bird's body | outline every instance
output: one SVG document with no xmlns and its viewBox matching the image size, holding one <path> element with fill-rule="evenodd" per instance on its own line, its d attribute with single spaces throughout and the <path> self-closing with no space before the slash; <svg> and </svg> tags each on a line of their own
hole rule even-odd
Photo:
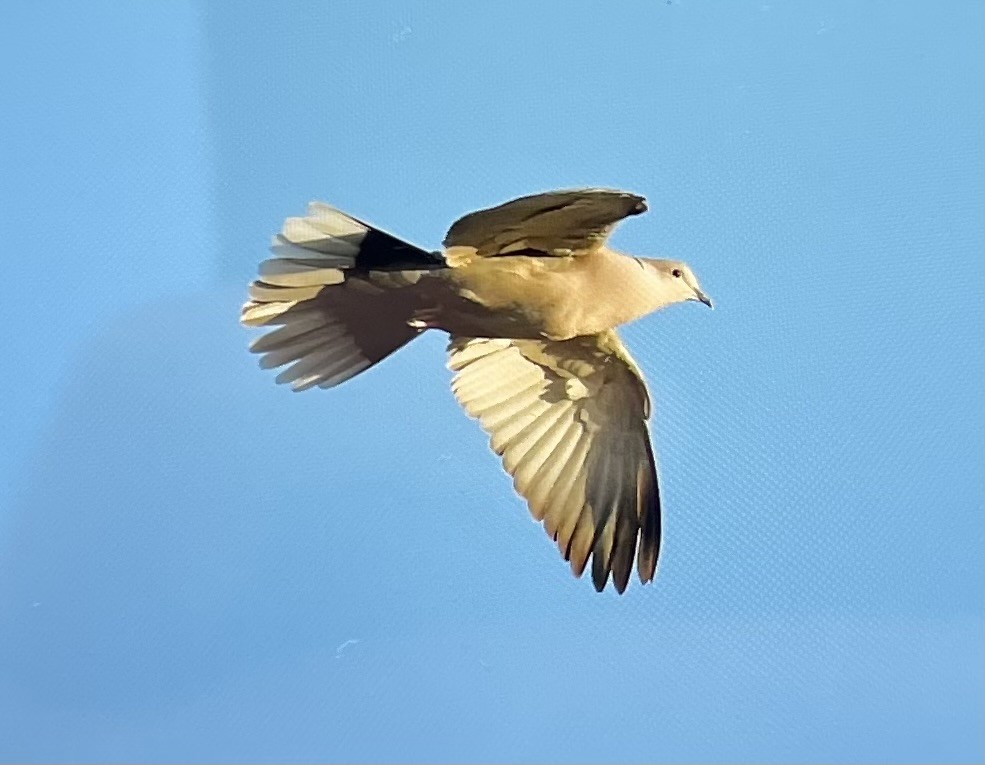
<svg viewBox="0 0 985 765">
<path fill-rule="evenodd" d="M 642 268 L 635 259 L 604 248 L 589 257 L 570 255 L 550 258 L 522 255 L 483 258 L 441 273 L 442 281 L 449 283 L 454 294 L 467 302 L 463 304 L 453 301 L 440 327 L 455 335 L 499 337 L 564 339 L 595 334 L 631 321 L 661 307 L 661 297 L 646 288 L 657 278 L 651 270 Z M 618 301 L 598 301 L 599 294 L 619 295 Z"/>
<path fill-rule="evenodd" d="M 589 189 L 535 195 L 467 215 L 451 227 L 441 253 L 428 253 L 328 206 L 313 202 L 305 218 L 289 218 L 271 247 L 276 257 L 263 263 L 241 318 L 245 325 L 279 327 L 252 344 L 265 368 L 291 364 L 277 379 L 298 389 L 335 386 L 378 362 L 429 328 L 449 332 L 453 391 L 467 412 L 481 422 L 516 486 L 579 576 L 591 556 L 594 585 L 602 590 L 611 572 L 617 591 L 625 590 L 634 557 L 643 583 L 653 578 L 660 544 L 660 509 L 656 470 L 645 422 L 651 411 L 644 378 L 613 329 L 674 302 L 697 299 L 710 305 L 685 263 L 630 257 L 605 247 L 605 239 L 618 219 L 645 211 L 643 198 L 623 192 Z"/>
</svg>

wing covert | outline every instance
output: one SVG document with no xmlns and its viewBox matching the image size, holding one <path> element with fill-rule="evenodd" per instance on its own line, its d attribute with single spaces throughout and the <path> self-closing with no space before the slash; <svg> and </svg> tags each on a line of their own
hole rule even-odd
<svg viewBox="0 0 985 765">
<path fill-rule="evenodd" d="M 530 250 L 551 256 L 559 256 L 591 252 L 603 244 L 614 226 L 623 218 L 645 212 L 647 208 L 644 197 L 627 192 L 605 189 L 577 189 L 551 192 L 522 197 L 491 208 L 470 213 L 453 223 L 444 241 L 449 265 L 455 265 L 475 257 L 491 257 Z"/>
</svg>

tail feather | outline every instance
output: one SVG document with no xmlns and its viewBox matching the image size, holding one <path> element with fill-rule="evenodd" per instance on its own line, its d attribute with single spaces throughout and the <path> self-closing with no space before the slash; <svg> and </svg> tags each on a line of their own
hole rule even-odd
<svg viewBox="0 0 985 765">
<path fill-rule="evenodd" d="M 440 256 L 425 251 L 322 203 L 312 202 L 305 217 L 288 218 L 270 246 L 274 257 L 260 263 L 259 278 L 250 285 L 249 300 L 243 307 L 240 319 L 245 326 L 277 328 L 254 341 L 251 350 L 262 355 L 260 365 L 267 368 L 289 365 L 276 378 L 277 383 L 290 383 L 294 390 L 335 386 L 384 359 L 419 333 L 406 324 L 414 309 L 415 298 L 407 288 L 415 284 L 422 272 L 444 266 Z"/>
</svg>

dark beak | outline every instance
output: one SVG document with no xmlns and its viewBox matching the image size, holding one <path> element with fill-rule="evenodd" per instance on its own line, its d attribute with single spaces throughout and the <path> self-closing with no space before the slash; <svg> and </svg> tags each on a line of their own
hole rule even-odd
<svg viewBox="0 0 985 765">
<path fill-rule="evenodd" d="M 714 307 L 711 299 L 704 293 L 699 289 L 695 288 L 695 299 L 701 302 L 710 308 Z"/>
</svg>

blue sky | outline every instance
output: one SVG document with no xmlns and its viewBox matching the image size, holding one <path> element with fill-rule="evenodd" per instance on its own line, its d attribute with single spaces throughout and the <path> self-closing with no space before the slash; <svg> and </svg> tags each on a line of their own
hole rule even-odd
<svg viewBox="0 0 985 765">
<path fill-rule="evenodd" d="M 480 760 L 961 762 L 980 760 L 983 728 L 983 199 L 982 6 L 978 2 L 577 2 L 292 4 L 275 8 L 221 2 L 126 9 L 97 1 L 83 10 L 8 4 L 0 12 L 0 234 L 6 244 L 0 459 L 0 759 L 134 761 Z M 442 337 L 424 337 L 360 379 L 333 391 L 291 395 L 256 368 L 236 319 L 245 286 L 280 220 L 318 197 L 432 248 L 458 214 L 527 192 L 576 185 L 609 185 L 645 193 L 652 211 L 619 229 L 613 244 L 636 254 L 688 260 L 717 304 L 714 312 L 681 305 L 627 327 L 623 335 L 651 383 L 665 502 L 665 541 L 658 581 L 619 597 L 572 578 L 447 390 Z"/>
</svg>

